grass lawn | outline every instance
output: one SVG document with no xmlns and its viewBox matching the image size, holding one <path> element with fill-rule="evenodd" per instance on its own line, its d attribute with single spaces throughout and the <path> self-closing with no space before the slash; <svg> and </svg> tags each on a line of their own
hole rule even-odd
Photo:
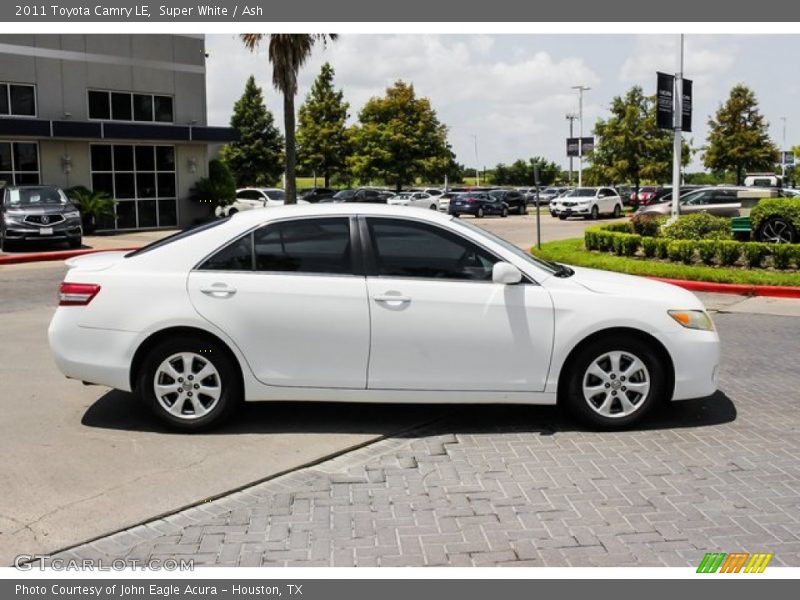
<svg viewBox="0 0 800 600">
<path fill-rule="evenodd" d="M 688 280 L 756 285 L 800 286 L 800 272 L 796 271 L 783 272 L 765 269 L 751 269 L 731 267 L 717 267 L 701 265 L 687 265 L 654 259 L 648 259 L 624 257 L 604 252 L 588 251 L 584 249 L 582 238 L 571 239 L 544 243 L 541 250 L 532 249 L 533 254 L 542 258 L 571 265 L 625 273 Z"/>
</svg>

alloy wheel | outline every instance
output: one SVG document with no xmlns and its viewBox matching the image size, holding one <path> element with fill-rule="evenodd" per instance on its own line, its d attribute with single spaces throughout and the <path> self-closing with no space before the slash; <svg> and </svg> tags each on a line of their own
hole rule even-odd
<svg viewBox="0 0 800 600">
<path fill-rule="evenodd" d="M 795 232 L 793 226 L 786 220 L 778 218 L 771 218 L 766 221 L 762 227 L 761 232 L 761 238 L 763 242 L 774 243 L 793 243 L 795 236 Z"/>
<path fill-rule="evenodd" d="M 161 407 L 175 417 L 187 420 L 199 419 L 212 411 L 219 401 L 222 391 L 222 383 L 218 370 L 207 358 L 193 352 L 181 352 L 168 357 L 156 369 L 153 384 L 154 393 Z"/>
<path fill-rule="evenodd" d="M 590 363 L 583 376 L 582 385 L 584 400 L 593 411 L 605 417 L 614 418 L 626 417 L 636 412 L 644 404 L 651 387 L 651 378 L 645 363 L 633 353 L 625 351 L 613 351 L 602 354 Z"/>
</svg>

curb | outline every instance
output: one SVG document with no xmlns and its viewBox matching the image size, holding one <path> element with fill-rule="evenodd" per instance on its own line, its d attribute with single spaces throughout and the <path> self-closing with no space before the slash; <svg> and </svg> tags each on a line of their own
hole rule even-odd
<svg viewBox="0 0 800 600">
<path fill-rule="evenodd" d="M 138 249 L 138 247 L 124 247 L 120 248 L 92 249 L 62 251 L 8 255 L 0 256 L 0 266 L 3 265 L 51 261 L 61 261 L 78 256 L 89 254 L 105 252 L 126 251 L 130 251 Z"/>
<path fill-rule="evenodd" d="M 675 285 L 694 292 L 704 292 L 751 296 L 759 296 L 783 298 L 793 298 L 800 299 L 800 287 L 788 286 L 755 285 L 747 284 L 735 284 L 673 279 L 650 276 L 648 278 Z"/>
</svg>

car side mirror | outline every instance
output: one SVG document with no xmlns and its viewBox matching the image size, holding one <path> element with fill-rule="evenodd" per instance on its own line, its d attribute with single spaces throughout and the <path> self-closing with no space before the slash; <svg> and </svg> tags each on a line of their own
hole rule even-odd
<svg viewBox="0 0 800 600">
<path fill-rule="evenodd" d="M 494 264 L 492 271 L 492 279 L 494 283 L 509 285 L 518 284 L 522 279 L 522 272 L 516 267 L 509 263 L 500 261 Z"/>
</svg>

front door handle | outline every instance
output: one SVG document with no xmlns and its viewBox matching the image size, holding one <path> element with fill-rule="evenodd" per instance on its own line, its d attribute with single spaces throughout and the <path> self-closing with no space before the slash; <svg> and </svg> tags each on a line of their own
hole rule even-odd
<svg viewBox="0 0 800 600">
<path fill-rule="evenodd" d="M 238 291 L 234 288 L 230 287 L 223 283 L 216 283 L 208 287 L 199 289 L 202 293 L 212 297 L 225 298 L 233 296 Z"/>
<path fill-rule="evenodd" d="M 389 294 L 374 295 L 373 299 L 375 302 L 384 303 L 408 303 L 412 300 L 410 297 L 398 294 L 387 293 Z"/>
</svg>

